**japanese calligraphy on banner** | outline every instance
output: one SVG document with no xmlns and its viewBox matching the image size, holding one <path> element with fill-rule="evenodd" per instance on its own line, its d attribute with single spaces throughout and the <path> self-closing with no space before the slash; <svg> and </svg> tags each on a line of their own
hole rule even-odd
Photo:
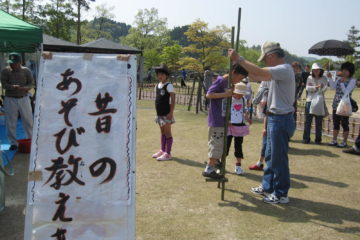
<svg viewBox="0 0 360 240">
<path fill-rule="evenodd" d="M 124 57 L 110 54 L 53 53 L 49 55 L 43 55 L 40 66 L 40 72 L 37 87 L 37 97 L 28 186 L 25 232 L 25 240 L 112 240 L 135 239 L 135 120 L 136 98 L 136 56 Z"/>
</svg>

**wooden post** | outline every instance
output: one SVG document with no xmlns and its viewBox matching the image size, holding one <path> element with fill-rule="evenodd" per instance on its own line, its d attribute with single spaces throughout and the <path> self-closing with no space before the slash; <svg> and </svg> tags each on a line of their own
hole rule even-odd
<svg viewBox="0 0 360 240">
<path fill-rule="evenodd" d="M 141 96 L 142 88 L 140 86 L 139 91 L 138 101 L 139 100 L 141 100 Z"/>
<path fill-rule="evenodd" d="M 192 91 L 190 97 L 188 108 L 188 111 L 190 111 L 193 99 L 194 91 L 195 90 L 196 78 L 194 78 L 193 81 Z"/>
<path fill-rule="evenodd" d="M 237 30 L 236 43 L 236 47 L 235 49 L 238 53 L 239 49 L 240 30 L 241 14 L 241 8 L 239 8 L 238 13 L 238 21 Z"/>
<path fill-rule="evenodd" d="M 201 107 L 200 108 L 200 111 L 202 111 L 202 101 L 201 103 L 202 91 L 201 77 L 199 74 L 198 87 L 198 93 L 197 106 Z M 198 113 L 198 110 L 195 112 Z"/>
<path fill-rule="evenodd" d="M 227 139 L 228 123 L 230 119 L 231 98 L 232 97 L 229 97 L 228 99 L 227 97 L 226 112 L 225 116 L 224 135 L 224 142 L 223 153 L 221 161 L 221 173 L 224 177 L 222 178 L 226 179 L 226 181 L 221 181 L 221 200 L 224 200 L 225 190 L 225 182 L 228 180 L 225 178 L 226 170 L 227 144 Z M 232 74 L 231 69 L 232 63 L 230 59 L 230 65 L 229 63 L 230 69 L 229 74 L 228 85 L 229 89 L 231 86 Z M 235 27 L 232 27 L 232 34 L 231 45 L 233 48 L 234 44 L 234 35 Z"/>
<path fill-rule="evenodd" d="M 196 114 L 198 114 L 200 105 L 201 103 L 201 93 L 200 82 L 201 80 L 198 76 L 198 88 L 197 95 L 196 110 Z"/>
</svg>

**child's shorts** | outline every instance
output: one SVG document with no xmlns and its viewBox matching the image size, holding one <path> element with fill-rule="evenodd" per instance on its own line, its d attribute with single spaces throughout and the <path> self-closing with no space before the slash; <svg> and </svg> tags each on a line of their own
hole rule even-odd
<svg viewBox="0 0 360 240">
<path fill-rule="evenodd" d="M 155 121 L 158 124 L 162 127 L 163 126 L 167 124 L 171 124 L 175 123 L 175 119 L 173 118 L 170 120 L 166 118 L 168 117 L 164 116 L 156 116 Z"/>
<path fill-rule="evenodd" d="M 210 158 L 221 159 L 223 153 L 224 139 L 224 127 L 209 127 L 208 132 L 208 157 Z"/>
</svg>

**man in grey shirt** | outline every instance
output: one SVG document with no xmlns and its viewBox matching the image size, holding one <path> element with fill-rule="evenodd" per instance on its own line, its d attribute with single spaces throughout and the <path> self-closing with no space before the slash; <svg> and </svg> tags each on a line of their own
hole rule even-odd
<svg viewBox="0 0 360 240">
<path fill-rule="evenodd" d="M 31 72 L 28 68 L 21 66 L 21 57 L 19 53 L 10 53 L 8 62 L 9 66 L 4 69 L 1 73 L 1 83 L 3 88 L 6 91 L 5 96 L 4 105 L 6 126 L 6 130 L 8 138 L 11 144 L 10 150 L 16 150 L 18 145 L 16 138 L 16 130 L 18 115 L 20 113 L 25 132 L 28 138 L 32 137 L 33 118 L 30 100 L 28 93 L 29 90 L 34 87 L 34 81 Z"/>
<path fill-rule="evenodd" d="M 290 178 L 288 158 L 288 145 L 290 137 L 293 135 L 295 128 L 295 123 L 293 115 L 294 109 L 293 105 L 295 98 L 295 76 L 291 65 L 285 63 L 284 56 L 284 52 L 279 43 L 271 42 L 265 42 L 262 47 L 262 53 L 258 61 L 263 61 L 267 67 L 261 68 L 239 56 L 233 49 L 229 49 L 229 56 L 231 60 L 237 62 L 249 72 L 249 78 L 254 81 L 271 81 L 269 91 L 267 106 L 267 113 L 268 117 L 267 128 L 267 144 L 265 154 L 265 159 L 267 166 L 264 170 L 264 174 L 262 184 L 258 187 L 252 188 L 251 191 L 257 194 L 264 195 L 263 201 L 270 204 L 281 203 L 289 203 L 288 192 L 290 185 Z"/>
</svg>

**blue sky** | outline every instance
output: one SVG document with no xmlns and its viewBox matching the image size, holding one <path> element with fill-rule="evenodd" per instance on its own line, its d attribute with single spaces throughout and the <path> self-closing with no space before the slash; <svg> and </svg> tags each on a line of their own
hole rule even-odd
<svg viewBox="0 0 360 240">
<path fill-rule="evenodd" d="M 127 23 L 132 24 L 135 16 L 139 9 L 155 7 L 159 10 L 159 17 L 163 18 L 167 18 L 169 28 L 190 24 L 198 18 L 209 23 L 209 28 L 224 24 L 229 27 L 237 25 L 237 21 L 238 7 L 242 8 L 240 39 L 246 40 L 249 46 L 260 44 L 267 40 L 278 41 L 286 49 L 290 52 L 302 56 L 308 56 L 317 57 L 314 55 L 308 55 L 307 50 L 314 44 L 323 40 L 330 39 L 345 40 L 349 29 L 353 25 L 360 30 L 360 0 L 270 0 L 183 0 L 179 1 L 167 0 L 134 0 L 126 1 L 99 0 L 91 4 L 92 10 L 97 5 L 106 4 L 107 8 L 111 7 L 112 12 L 115 16 L 114 20 Z M 94 14 L 93 10 L 87 13 L 87 18 L 89 18 Z"/>
</svg>

